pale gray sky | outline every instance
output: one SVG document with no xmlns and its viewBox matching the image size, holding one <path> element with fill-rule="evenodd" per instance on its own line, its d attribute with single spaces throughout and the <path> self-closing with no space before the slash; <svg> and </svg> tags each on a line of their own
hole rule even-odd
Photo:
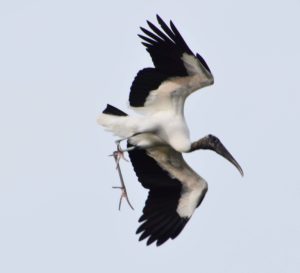
<svg viewBox="0 0 300 273">
<path fill-rule="evenodd" d="M 300 1 L 187 1 L 110 1 L 20 1 L 0 1 L 0 121 L 1 131 L 0 154 L 0 273 L 95 272 L 180 272 L 187 271 L 242 273 L 300 273 L 300 230 L 299 125 L 300 113 L 299 68 L 300 58 L 299 17 Z M 219 137 L 243 167 L 246 176 L 242 179 L 234 168 L 218 155 L 204 151 L 188 155 L 185 160 L 209 182 L 209 190 L 203 203 L 179 237 L 159 248 L 138 242 L 135 232 L 147 193 L 138 182 L 130 164 L 122 161 L 122 168 L 135 211 L 131 211 L 124 202 L 121 213 L 117 209 L 119 193 L 110 188 L 119 183 L 113 160 L 107 156 L 115 148 L 112 136 L 96 125 L 96 118 L 108 102 L 126 111 L 129 88 L 137 70 L 152 65 L 151 60 L 136 35 L 147 18 L 154 21 L 156 12 L 166 20 L 172 19 L 192 49 L 203 55 L 215 76 L 215 85 L 192 95 L 186 103 L 186 118 L 194 140 L 211 132 Z"/>
</svg>

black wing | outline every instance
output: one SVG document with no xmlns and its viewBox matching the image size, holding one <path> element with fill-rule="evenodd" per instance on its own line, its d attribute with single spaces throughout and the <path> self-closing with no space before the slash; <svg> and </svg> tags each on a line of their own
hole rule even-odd
<svg viewBox="0 0 300 273">
<path fill-rule="evenodd" d="M 170 23 L 170 28 L 157 14 L 157 19 L 162 29 L 161 30 L 153 24 L 151 22 L 147 21 L 149 28 L 150 26 L 151 31 L 141 27 L 141 29 L 146 36 L 142 35 L 139 35 L 145 42 L 142 43 L 150 54 L 153 62 L 156 69 L 170 76 L 187 76 L 188 73 L 181 58 L 184 53 L 195 56 L 188 46 L 179 32 L 171 20 Z M 196 56 L 203 66 L 210 72 L 210 70 L 204 59 L 198 54 Z"/>
<path fill-rule="evenodd" d="M 161 168 L 153 158 L 147 155 L 146 151 L 142 149 L 135 149 L 130 151 L 129 152 L 129 156 L 138 179 L 145 188 L 149 189 L 149 193 L 143 210 L 143 214 L 138 221 L 142 223 L 137 230 L 136 233 L 141 233 L 139 240 L 142 240 L 148 237 L 147 244 L 148 245 L 156 241 L 157 246 L 161 245 L 169 239 L 173 239 L 177 237 L 187 223 L 189 219 L 180 217 L 176 210 L 177 208 L 181 193 L 182 187 L 180 182 L 176 178 L 171 178 L 167 172 Z"/>
<path fill-rule="evenodd" d="M 157 14 L 157 20 L 161 27 L 161 30 L 149 21 L 147 21 L 150 31 L 142 27 L 141 28 L 145 35 L 137 35 L 145 41 L 142 43 L 146 48 L 150 55 L 154 64 L 155 68 L 147 68 L 139 71 L 132 84 L 129 98 L 130 106 L 137 107 L 142 107 L 150 91 L 155 90 L 159 87 L 161 83 L 172 77 L 181 77 L 188 76 L 189 73 L 182 59 L 183 54 L 185 53 L 192 56 L 199 61 L 202 66 L 210 73 L 210 70 L 204 59 L 198 54 L 195 56 L 186 43 L 172 21 L 170 21 L 170 28 Z"/>
<path fill-rule="evenodd" d="M 178 31 L 171 20 L 170 23 L 171 29 L 158 15 L 157 19 L 163 31 L 147 20 L 149 28 L 150 26 L 151 31 L 141 27 L 141 31 L 142 30 L 146 36 L 142 35 L 138 35 L 146 42 L 142 42 L 151 56 L 153 62 L 156 69 L 170 76 L 187 76 L 188 74 L 184 65 L 181 59 L 184 52 L 190 55 L 193 55 L 192 51 L 191 51 Z"/>
</svg>

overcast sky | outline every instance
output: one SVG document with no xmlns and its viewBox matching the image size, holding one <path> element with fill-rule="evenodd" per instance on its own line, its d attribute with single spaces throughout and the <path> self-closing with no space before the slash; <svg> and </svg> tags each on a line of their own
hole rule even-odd
<svg viewBox="0 0 300 273">
<path fill-rule="evenodd" d="M 276 1 L 177 1 L 69 1 L 65 0 L 39 1 L 0 1 L 0 124 L 1 128 L 0 157 L 0 273 L 126 272 L 137 273 L 169 272 L 292 273 L 300 273 L 300 180 L 299 176 L 300 104 L 299 78 L 300 48 L 299 28 L 300 24 L 300 2 L 296 0 Z M 245 177 L 241 177 L 235 168 L 222 158 L 210 151 L 199 151 L 185 157 L 188 162 L 209 184 L 209 190 L 202 204 L 178 238 L 160 247 L 146 247 L 145 242 L 139 242 L 135 233 L 147 193 L 138 182 L 130 163 L 125 162 L 121 165 L 131 200 L 135 208 L 132 212 L 125 202 L 121 212 L 117 211 L 119 192 L 111 188 L 119 183 L 113 159 L 107 156 L 115 149 L 114 138 L 95 123 L 97 115 L 110 103 L 128 112 L 127 103 L 131 82 L 139 69 L 152 65 L 150 58 L 137 37 L 139 26 L 145 26 L 146 18 L 154 22 L 156 13 L 166 20 L 172 19 L 193 51 L 202 54 L 215 76 L 215 85 L 201 90 L 187 99 L 185 112 L 193 140 L 210 133 L 218 136 L 244 169 Z"/>
</svg>

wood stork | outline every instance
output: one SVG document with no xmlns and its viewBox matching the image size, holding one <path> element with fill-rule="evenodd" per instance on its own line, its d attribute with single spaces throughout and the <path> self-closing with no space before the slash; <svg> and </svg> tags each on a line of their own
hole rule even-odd
<svg viewBox="0 0 300 273">
<path fill-rule="evenodd" d="M 220 154 L 236 166 L 243 176 L 243 171 L 236 161 L 223 145 L 216 137 L 209 135 L 195 142 L 190 142 L 189 131 L 184 116 L 184 104 L 186 97 L 198 89 L 214 84 L 213 76 L 207 64 L 199 54 L 194 55 L 171 20 L 169 27 L 157 14 L 157 20 L 161 28 L 160 29 L 147 20 L 150 30 L 140 27 L 145 35 L 138 35 L 145 41 L 141 43 L 146 47 L 152 59 L 155 68 L 144 68 L 138 72 L 132 84 L 129 96 L 129 106 L 140 115 L 130 116 L 109 104 L 98 118 L 98 123 L 121 138 L 117 143 L 127 138 L 129 157 L 139 180 L 145 188 L 149 189 L 149 193 L 142 216 L 139 221 L 142 222 L 136 233 L 141 233 L 140 240 L 148 238 L 147 245 L 155 242 L 159 246 L 169 239 L 177 237 L 192 215 L 194 211 L 201 203 L 207 191 L 207 184 L 205 180 L 189 167 L 182 157 L 182 152 L 190 152 L 200 149 L 210 149 Z M 127 197 L 125 186 L 121 186 L 124 191 L 122 196 Z M 118 144 L 118 153 L 122 152 Z"/>
</svg>

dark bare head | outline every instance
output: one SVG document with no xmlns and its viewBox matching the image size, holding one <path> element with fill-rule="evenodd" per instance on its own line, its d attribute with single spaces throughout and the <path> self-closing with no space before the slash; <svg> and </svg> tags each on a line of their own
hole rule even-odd
<svg viewBox="0 0 300 273">
<path fill-rule="evenodd" d="M 243 177 L 244 174 L 242 169 L 240 166 L 230 153 L 221 142 L 218 138 L 210 134 L 192 143 L 191 147 L 190 152 L 201 149 L 207 149 L 215 151 L 217 153 L 222 156 L 234 165 L 238 170 Z"/>
</svg>

